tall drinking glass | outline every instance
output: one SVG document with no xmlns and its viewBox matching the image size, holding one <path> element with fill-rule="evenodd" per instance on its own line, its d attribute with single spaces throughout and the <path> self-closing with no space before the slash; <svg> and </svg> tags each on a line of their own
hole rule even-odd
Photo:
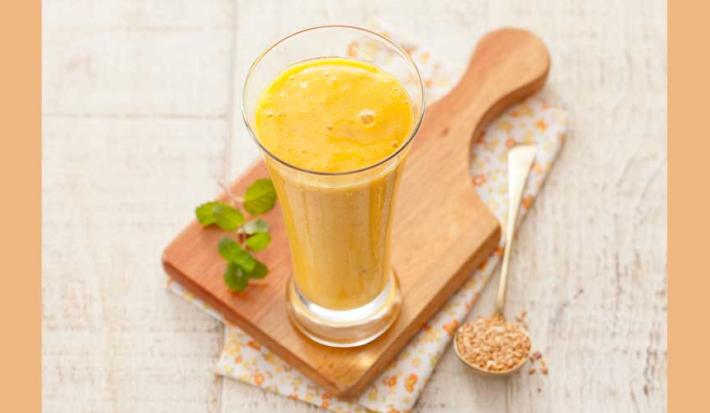
<svg viewBox="0 0 710 413">
<path fill-rule="evenodd" d="M 402 301 L 396 276 L 391 265 L 393 207 L 404 159 L 423 116 L 423 87 L 417 68 L 406 52 L 387 38 L 365 29 L 348 26 L 321 26 L 297 32 L 279 41 L 259 56 L 248 71 L 243 91 L 243 114 L 247 127 L 260 148 L 276 189 L 283 212 L 291 252 L 292 274 L 286 293 L 287 307 L 291 320 L 302 333 L 321 344 L 339 347 L 352 347 L 370 342 L 385 332 L 397 318 Z M 406 125 L 405 138 L 381 157 L 368 164 L 337 171 L 309 170 L 277 155 L 260 131 L 256 120 L 259 115 L 259 102 L 266 89 L 287 70 L 320 59 L 338 59 L 357 60 L 367 67 L 377 67 L 403 87 L 391 93 L 405 92 L 411 105 L 411 124 Z M 332 106 L 324 105 L 322 111 L 335 110 L 337 101 Z M 371 121 L 370 114 L 363 112 L 363 122 Z M 341 99 L 350 99 L 345 92 Z"/>
</svg>

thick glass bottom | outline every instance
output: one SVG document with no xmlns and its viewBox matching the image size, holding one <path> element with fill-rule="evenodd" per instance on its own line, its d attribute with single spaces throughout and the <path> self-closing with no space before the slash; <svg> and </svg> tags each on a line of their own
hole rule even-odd
<svg viewBox="0 0 710 413">
<path fill-rule="evenodd" d="M 311 339 L 323 345 L 334 347 L 352 347 L 364 345 L 374 340 L 384 333 L 394 322 L 399 315 L 402 299 L 398 281 L 394 271 L 391 271 L 390 280 L 379 296 L 363 306 L 347 310 L 331 310 L 318 305 L 305 298 L 299 290 L 292 276 L 289 281 L 287 289 L 287 308 L 289 316 L 294 325 L 305 335 Z"/>
</svg>

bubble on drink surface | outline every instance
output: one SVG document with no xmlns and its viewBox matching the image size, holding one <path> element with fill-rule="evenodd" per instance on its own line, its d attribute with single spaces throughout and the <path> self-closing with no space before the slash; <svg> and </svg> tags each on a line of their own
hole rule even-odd
<svg viewBox="0 0 710 413">
<path fill-rule="evenodd" d="M 308 81 L 304 81 L 306 80 L 302 81 L 301 81 L 299 85 L 300 85 L 300 87 L 305 89 L 306 88 L 307 88 L 309 84 Z"/>
<path fill-rule="evenodd" d="M 375 119 L 375 112 L 370 109 L 363 109 L 359 114 L 360 121 L 361 121 L 363 125 L 370 125 L 374 123 Z"/>
</svg>

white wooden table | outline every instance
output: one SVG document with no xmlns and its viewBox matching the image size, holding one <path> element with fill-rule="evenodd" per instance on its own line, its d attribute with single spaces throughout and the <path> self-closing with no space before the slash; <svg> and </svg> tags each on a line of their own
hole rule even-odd
<svg viewBox="0 0 710 413">
<path fill-rule="evenodd" d="M 570 110 L 571 129 L 566 146 L 542 194 L 522 228 L 514 257 L 509 301 L 512 314 L 527 308 L 534 343 L 543 350 L 550 366 L 549 377 L 521 375 L 501 381 L 472 376 L 448 351 L 416 407 L 419 411 L 535 412 L 572 411 L 607 412 L 665 412 L 666 394 L 666 12 L 663 0 L 598 1 L 569 0 L 521 1 L 308 1 L 162 0 L 44 0 L 43 10 L 43 409 L 47 412 L 170 412 L 313 411 L 317 409 L 212 374 L 223 336 L 223 326 L 165 291 L 159 260 L 163 247 L 190 218 L 195 205 L 219 192 L 217 182 L 235 177 L 258 154 L 233 113 L 239 100 L 234 95 L 249 63 L 264 46 L 295 29 L 336 21 L 364 25 L 377 16 L 420 39 L 460 68 L 479 35 L 499 26 L 525 26 L 542 36 L 552 52 L 553 67 L 545 94 Z M 489 288 L 473 315 L 491 310 L 493 291 Z"/>
</svg>

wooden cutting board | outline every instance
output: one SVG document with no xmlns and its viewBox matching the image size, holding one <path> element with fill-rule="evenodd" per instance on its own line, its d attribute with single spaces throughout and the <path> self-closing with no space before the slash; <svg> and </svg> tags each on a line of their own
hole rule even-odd
<svg viewBox="0 0 710 413">
<path fill-rule="evenodd" d="M 280 209 L 276 207 L 264 217 L 271 225 L 273 240 L 271 246 L 257 256 L 270 267 L 270 273 L 262 285 L 250 285 L 244 293 L 232 294 L 222 280 L 226 262 L 218 255 L 217 244 L 224 233 L 216 228 L 203 229 L 199 223 L 192 221 L 171 243 L 164 252 L 163 265 L 168 274 L 276 354 L 330 392 L 342 398 L 351 398 L 361 393 L 393 359 L 397 354 L 496 247 L 500 236 L 499 222 L 477 196 L 469 175 L 470 149 L 472 142 L 489 122 L 508 107 L 537 91 L 544 85 L 549 68 L 549 55 L 543 43 L 529 32 L 516 29 L 502 29 L 490 33 L 481 39 L 461 80 L 447 96 L 429 106 L 407 159 L 396 204 L 393 244 L 393 264 L 399 276 L 404 300 L 401 313 L 395 324 L 382 336 L 368 345 L 350 349 L 324 347 L 306 338 L 290 323 L 285 307 L 285 289 L 290 272 L 289 250 Z M 263 162 L 259 161 L 234 182 L 230 190 L 240 195 L 254 179 L 268 176 Z"/>
</svg>

